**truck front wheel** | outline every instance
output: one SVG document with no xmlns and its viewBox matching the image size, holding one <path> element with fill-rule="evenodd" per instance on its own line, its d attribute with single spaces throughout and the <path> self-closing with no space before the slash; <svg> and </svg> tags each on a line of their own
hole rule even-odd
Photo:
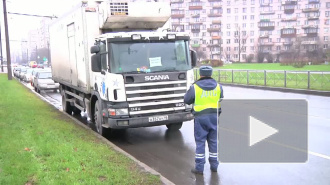
<svg viewBox="0 0 330 185">
<path fill-rule="evenodd" d="M 167 124 L 166 127 L 170 130 L 179 130 L 182 126 L 183 123 L 182 122 L 180 123 Z"/>
<path fill-rule="evenodd" d="M 62 107 L 63 111 L 69 114 L 70 115 L 72 114 L 73 108 L 70 104 L 71 103 L 66 101 L 66 97 L 65 93 L 62 93 Z"/>
<path fill-rule="evenodd" d="M 95 103 L 94 110 L 94 121 L 96 130 L 100 135 L 105 136 L 106 134 L 107 129 L 102 126 L 102 122 L 101 107 L 98 99 Z"/>
</svg>

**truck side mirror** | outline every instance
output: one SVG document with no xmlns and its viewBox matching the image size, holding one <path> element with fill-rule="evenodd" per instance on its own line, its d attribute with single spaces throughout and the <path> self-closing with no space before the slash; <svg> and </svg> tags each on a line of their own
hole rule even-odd
<svg viewBox="0 0 330 185">
<path fill-rule="evenodd" d="M 100 47 L 97 45 L 93 45 L 95 46 L 92 46 L 90 50 L 91 54 L 94 54 L 99 52 L 100 51 Z"/>
<path fill-rule="evenodd" d="M 102 70 L 101 66 L 101 62 L 100 58 L 101 58 L 99 53 L 97 53 L 91 56 L 91 67 L 93 72 L 101 72 Z M 92 49 L 91 50 L 92 52 Z"/>
<path fill-rule="evenodd" d="M 191 60 L 192 67 L 195 67 L 197 62 L 197 55 L 196 51 L 192 50 L 190 50 Z"/>
</svg>

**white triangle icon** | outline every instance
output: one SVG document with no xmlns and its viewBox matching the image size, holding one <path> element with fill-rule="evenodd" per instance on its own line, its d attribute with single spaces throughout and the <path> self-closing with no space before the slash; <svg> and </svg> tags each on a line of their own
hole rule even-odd
<svg viewBox="0 0 330 185">
<path fill-rule="evenodd" d="M 251 116 L 250 117 L 250 128 L 249 145 L 251 146 L 261 141 L 278 132 L 279 131 L 255 118 Z"/>
</svg>

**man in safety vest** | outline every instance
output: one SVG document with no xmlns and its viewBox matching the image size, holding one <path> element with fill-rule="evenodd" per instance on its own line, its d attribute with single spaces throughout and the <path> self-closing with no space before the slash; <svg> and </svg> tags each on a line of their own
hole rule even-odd
<svg viewBox="0 0 330 185">
<path fill-rule="evenodd" d="M 187 104 L 194 104 L 193 109 L 193 113 L 195 117 L 194 122 L 194 133 L 196 145 L 195 163 L 195 167 L 191 171 L 196 174 L 203 174 L 205 161 L 205 142 L 208 141 L 209 153 L 209 161 L 212 172 L 216 172 L 219 164 L 218 160 L 217 139 L 217 119 L 221 111 L 220 104 L 218 105 L 220 98 L 223 98 L 223 93 L 222 86 L 215 81 L 211 76 L 213 70 L 211 66 L 201 66 L 199 70 L 200 70 L 200 79 L 193 84 L 187 92 L 184 97 L 184 102 Z"/>
</svg>

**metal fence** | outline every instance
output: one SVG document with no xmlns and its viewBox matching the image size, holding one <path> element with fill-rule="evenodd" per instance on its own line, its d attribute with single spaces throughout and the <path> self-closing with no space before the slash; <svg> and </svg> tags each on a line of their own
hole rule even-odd
<svg viewBox="0 0 330 185">
<path fill-rule="evenodd" d="M 212 77 L 221 83 L 226 84 L 237 84 L 252 85 L 274 87 L 290 88 L 299 89 L 306 89 L 315 90 L 330 91 L 330 72 L 320 71 L 293 71 L 271 70 L 243 70 L 221 69 L 214 69 Z M 199 70 L 195 68 L 195 76 L 197 80 L 199 77 Z"/>
</svg>

